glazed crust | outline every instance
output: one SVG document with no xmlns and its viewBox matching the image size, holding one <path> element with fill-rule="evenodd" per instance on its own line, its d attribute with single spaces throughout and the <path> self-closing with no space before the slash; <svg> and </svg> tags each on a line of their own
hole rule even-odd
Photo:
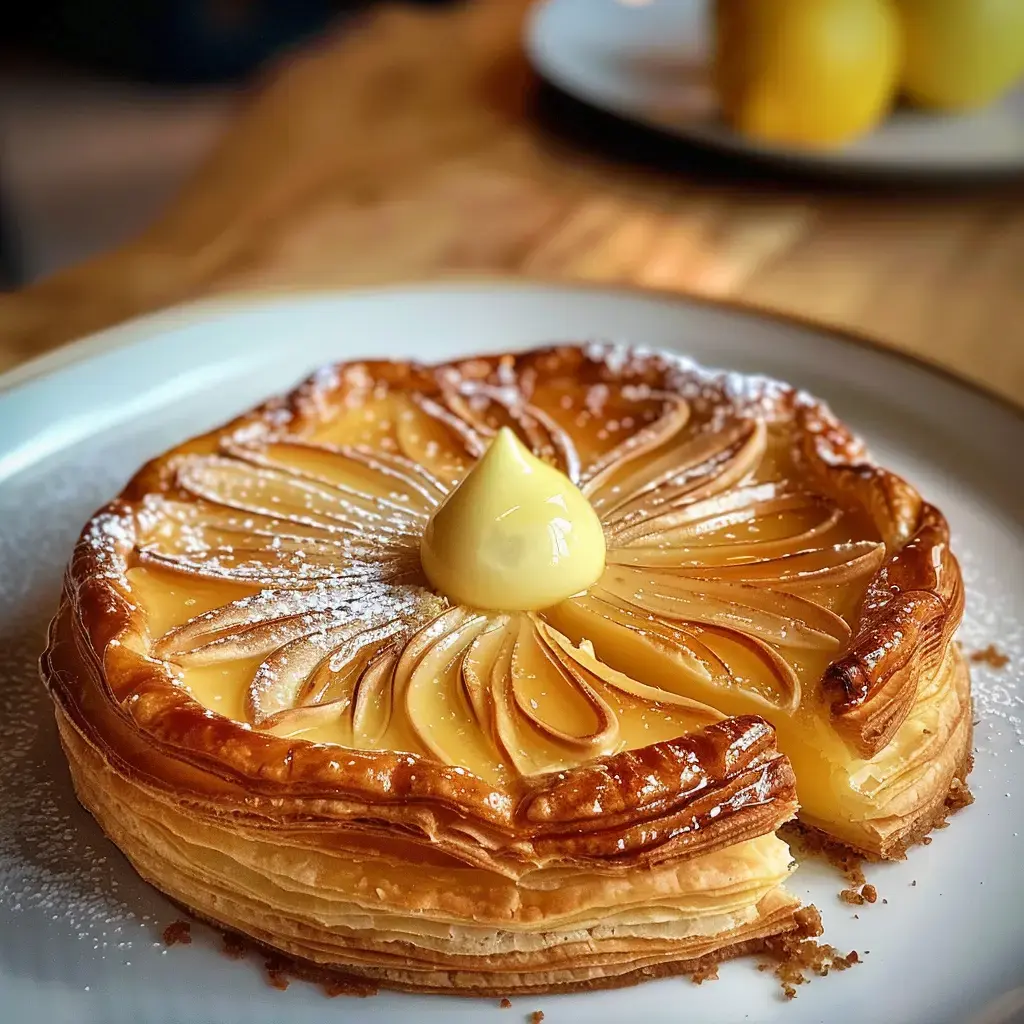
<svg viewBox="0 0 1024 1024">
<path fill-rule="evenodd" d="M 963 615 L 964 593 L 960 569 L 949 547 L 949 527 L 943 515 L 931 505 L 921 504 L 913 534 L 883 566 L 870 582 L 851 649 L 828 669 L 823 681 L 824 692 L 830 699 L 834 724 L 861 757 L 870 757 L 882 750 L 891 740 L 905 720 L 924 678 L 938 670 Z"/>
<path fill-rule="evenodd" d="M 346 365 L 316 374 L 285 398 L 272 401 L 144 466 L 117 500 L 96 514 L 77 545 L 66 577 L 62 613 L 71 621 L 72 649 L 58 656 L 54 639 L 42 661 L 43 676 L 56 701 L 96 747 L 131 764 L 125 741 L 164 754 L 153 780 L 175 791 L 187 780 L 197 793 L 229 800 L 244 794 L 244 814 L 319 813 L 349 817 L 371 814 L 379 822 L 414 829 L 440 843 L 448 833 L 466 856 L 515 862 L 598 860 L 627 867 L 677 855 L 687 848 L 704 852 L 771 830 L 796 808 L 793 771 L 775 746 L 773 730 L 761 719 L 750 716 L 710 726 L 698 734 L 597 760 L 553 777 L 524 777 L 513 791 L 500 791 L 464 771 L 416 755 L 354 751 L 342 760 L 328 747 L 263 734 L 207 711 L 176 685 L 165 663 L 138 652 L 149 645 L 142 612 L 134 606 L 126 575 L 135 547 L 134 510 L 146 494 L 173 490 L 175 460 L 184 452 L 213 451 L 221 438 L 245 430 L 305 434 L 337 414 L 351 390 L 379 380 L 396 389 L 438 390 L 438 370 L 406 363 L 373 362 Z M 761 412 L 792 417 L 811 401 L 767 380 L 742 396 L 727 394 L 728 383 L 658 355 L 633 354 L 624 366 L 611 366 L 573 346 L 514 356 L 517 374 L 568 374 L 596 382 L 620 380 L 689 394 L 692 401 L 754 403 Z M 457 363 L 460 376 L 484 378 L 514 357 L 489 357 Z M 488 844 L 466 843 L 462 829 L 467 820 L 490 840 Z M 835 451 L 843 438 L 835 426 L 828 438 Z M 500 852 L 479 852 L 490 844 Z"/>
<path fill-rule="evenodd" d="M 140 874 L 202 919 L 242 934 L 269 950 L 286 955 L 301 975 L 329 983 L 340 972 L 395 989 L 480 995 L 558 991 L 618 985 L 689 970 L 759 948 L 766 938 L 795 929 L 799 904 L 767 875 L 752 892 L 753 906 L 743 906 L 746 894 L 730 895 L 739 867 L 745 872 L 759 863 L 742 850 L 694 857 L 643 873 L 637 882 L 606 874 L 518 882 L 464 867 L 448 875 L 435 850 L 429 872 L 383 836 L 366 849 L 349 833 L 303 821 L 302 827 L 239 822 L 230 810 L 181 799 L 114 772 L 58 708 L 58 723 L 76 791 Z M 715 894 L 723 911 L 678 933 L 658 922 L 616 924 L 625 900 L 634 900 L 641 914 L 676 905 L 680 897 L 697 909 Z M 369 885 L 351 882 L 368 878 L 358 860 L 370 853 Z"/>
<path fill-rule="evenodd" d="M 605 347 L 564 346 L 511 356 L 478 357 L 441 367 L 377 361 L 344 364 L 316 373 L 287 396 L 268 401 L 251 412 L 152 461 L 137 474 L 117 501 L 98 513 L 79 541 L 66 582 L 65 596 L 77 609 L 94 655 L 102 659 L 110 639 L 142 628 L 122 579 L 133 545 L 133 511 L 147 494 L 173 492 L 175 463 L 182 454 L 215 451 L 220 440 L 244 432 L 304 436 L 337 415 L 349 394 L 375 380 L 394 390 L 415 390 L 424 395 L 439 394 L 445 373 L 477 381 L 495 377 L 503 366 L 519 377 L 571 376 L 584 384 L 627 383 L 684 395 L 689 401 L 753 412 L 770 420 L 791 423 L 802 450 L 804 468 L 825 492 L 867 510 L 887 547 L 887 558 L 870 581 L 848 650 L 828 668 L 821 684 L 824 697 L 830 701 L 833 724 L 859 756 L 867 758 L 884 748 L 905 720 L 922 678 L 935 671 L 962 618 L 964 596 L 960 568 L 950 549 L 949 527 L 943 515 L 901 478 L 870 461 L 861 442 L 822 403 L 801 391 L 765 378 L 710 373 L 671 356 L 632 349 L 609 355 Z M 202 717 L 202 709 L 182 696 L 157 665 L 117 665 L 114 672 L 133 679 L 140 671 L 149 676 L 145 717 L 136 718 L 141 728 L 153 729 L 162 709 L 179 708 L 174 735 L 186 727 L 181 717 Z M 234 736 L 234 742 L 259 747 L 249 761 L 263 763 L 262 738 Z M 97 544 L 98 529 L 112 534 Z"/>
<path fill-rule="evenodd" d="M 972 709 L 968 667 L 958 645 L 951 643 L 939 665 L 927 679 L 928 690 L 936 695 L 938 713 L 928 735 L 922 735 L 915 744 L 912 755 L 913 769 L 907 772 L 895 801 L 878 808 L 876 813 L 841 835 L 842 842 L 869 859 L 901 859 L 910 847 L 920 842 L 945 821 L 952 808 L 969 796 L 966 781 L 973 765 L 972 749 Z M 835 822 L 819 822 L 802 810 L 801 823 L 830 836 L 835 836 Z"/>
<path fill-rule="evenodd" d="M 499 791 L 464 770 L 405 753 L 347 750 L 341 759 L 333 747 L 256 733 L 204 709 L 167 678 L 162 665 L 114 645 L 122 700 L 98 664 L 94 644 L 102 643 L 101 628 L 117 635 L 115 615 L 130 621 L 135 613 L 122 594 L 117 605 L 65 600 L 52 626 L 41 670 L 61 710 L 94 748 L 102 751 L 119 772 L 191 801 L 209 800 L 212 811 L 229 807 L 237 820 L 285 823 L 297 817 L 327 823 L 348 822 L 368 832 L 399 829 L 466 860 L 512 875 L 537 864 L 601 862 L 605 867 L 626 870 L 692 851 L 704 853 L 772 831 L 796 811 L 795 782 L 789 762 L 778 752 L 770 725 L 755 716 L 725 720 L 689 736 L 584 764 L 574 770 L 524 778 L 516 792 Z"/>
<path fill-rule="evenodd" d="M 177 463 L 183 455 L 212 452 L 228 436 L 307 436 L 339 414 L 349 394 L 373 381 L 427 395 L 440 391 L 446 373 L 481 381 L 511 370 L 520 378 L 566 375 L 590 384 L 629 383 L 681 395 L 692 405 L 754 412 L 766 420 L 791 424 L 806 471 L 822 492 L 867 510 L 886 545 L 886 559 L 872 580 L 848 650 L 827 669 L 821 688 L 836 732 L 863 758 L 883 750 L 906 719 L 922 683 L 938 671 L 962 612 L 962 586 L 944 518 L 903 481 L 869 462 L 859 442 L 816 400 L 774 381 L 705 372 L 663 354 L 566 346 L 519 355 L 472 359 L 442 368 L 382 362 L 347 364 L 317 374 L 284 399 L 276 399 L 146 465 L 118 498 L 93 518 L 76 546 L 40 670 L 51 693 L 78 794 L 144 876 L 200 914 L 305 961 L 343 968 L 393 987 L 503 994 L 624 983 L 689 969 L 758 945 L 767 936 L 792 928 L 796 902 L 770 886 L 751 918 L 724 923 L 713 937 L 587 936 L 565 946 L 565 968 L 553 967 L 551 950 L 524 957 L 517 973 L 507 955 L 492 962 L 475 954 L 462 967 L 450 949 L 435 959 L 407 948 L 394 964 L 395 946 L 376 948 L 368 936 L 321 946 L 308 934 L 288 934 L 286 919 L 266 918 L 228 892 L 209 902 L 203 881 L 175 875 L 175 856 L 149 863 L 125 817 L 186 815 L 206 843 L 217 835 L 324 835 L 326 844 L 359 843 L 364 850 L 390 850 L 398 860 L 436 864 L 440 872 L 468 867 L 515 881 L 549 869 L 597 873 L 605 880 L 634 876 L 638 867 L 663 873 L 771 834 L 796 813 L 795 779 L 768 723 L 754 715 L 730 718 L 681 737 L 547 774 L 523 775 L 501 788 L 463 770 L 417 754 L 353 750 L 272 735 L 207 711 L 176 683 L 166 663 L 153 656 L 144 614 L 134 603 L 126 572 L 135 563 L 137 511 L 148 494 L 175 495 Z M 899 849 L 934 817 L 930 810 L 889 843 Z M 967 733 L 953 746 L 961 776 Z M 120 805 L 109 801 L 122 786 Z M 462 908 L 471 920 L 480 909 Z"/>
</svg>

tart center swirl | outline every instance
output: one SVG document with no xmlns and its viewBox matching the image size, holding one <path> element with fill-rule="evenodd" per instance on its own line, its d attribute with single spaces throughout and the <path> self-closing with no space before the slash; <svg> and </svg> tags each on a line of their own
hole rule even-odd
<svg viewBox="0 0 1024 1024">
<path fill-rule="evenodd" d="M 391 388 L 353 373 L 337 409 L 299 437 L 283 427 L 243 429 L 176 458 L 169 486 L 143 501 L 132 587 L 148 611 L 156 651 L 201 704 L 262 731 L 365 749 L 391 749 L 427 755 L 495 780 L 573 766 L 593 757 L 673 738 L 722 718 L 709 704 L 708 692 L 737 693 L 750 705 L 796 716 L 812 682 L 849 642 L 849 620 L 886 551 L 867 517 L 844 509 L 806 483 L 784 431 L 749 410 L 715 407 L 640 385 L 515 377 L 508 365 L 481 379 L 441 369 L 416 388 Z M 657 651 L 662 669 L 650 669 L 643 651 Z"/>
</svg>

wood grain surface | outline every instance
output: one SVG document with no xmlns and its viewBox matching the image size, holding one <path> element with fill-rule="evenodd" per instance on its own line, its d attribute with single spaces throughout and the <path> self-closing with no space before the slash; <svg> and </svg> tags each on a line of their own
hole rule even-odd
<svg viewBox="0 0 1024 1024">
<path fill-rule="evenodd" d="M 750 302 L 863 332 L 897 348 L 936 362 L 1024 405 L 1024 188 L 1015 183 L 900 189 L 788 179 L 650 135 L 540 88 L 523 61 L 520 45 L 523 0 L 478 0 L 449 9 L 385 8 L 292 57 L 264 76 L 208 163 L 161 218 L 133 243 L 15 293 L 0 296 L 0 370 L 74 338 L 160 306 L 224 291 L 272 287 L 322 287 L 496 273 L 653 286 Z"/>
</svg>

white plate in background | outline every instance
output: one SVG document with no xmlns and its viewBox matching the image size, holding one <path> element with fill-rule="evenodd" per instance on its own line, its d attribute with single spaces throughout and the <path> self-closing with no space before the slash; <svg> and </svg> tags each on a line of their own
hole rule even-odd
<svg viewBox="0 0 1024 1024">
<path fill-rule="evenodd" d="M 784 1024 L 885 1020 L 889 1024 L 1002 1024 L 1024 1020 L 1024 765 L 1022 670 L 1024 666 L 1024 418 L 1006 405 L 941 373 L 829 331 L 726 307 L 625 290 L 485 283 L 214 302 L 165 311 L 79 342 L 0 381 L 0 978 L 0 1021 L 71 1024 L 323 1024 L 327 1020 L 411 1024 L 513 1024 L 540 1008 L 547 1024 L 780 1021 Z M 961 638 L 969 651 L 994 643 L 1012 658 L 1006 669 L 974 665 L 978 759 L 971 783 L 978 800 L 904 862 L 867 868 L 880 902 L 855 908 L 839 902 L 840 876 L 820 862 L 804 862 L 791 882 L 794 892 L 822 909 L 829 943 L 866 954 L 855 969 L 802 986 L 794 1003 L 783 1002 L 777 984 L 748 958 L 722 966 L 720 980 L 697 987 L 682 978 L 651 982 L 632 989 L 575 995 L 518 997 L 511 1012 L 499 1010 L 497 1001 L 385 994 L 366 1000 L 327 1000 L 318 988 L 296 982 L 284 993 L 267 987 L 258 961 L 224 959 L 214 932 L 194 924 L 192 945 L 166 949 L 159 935 L 181 913 L 141 881 L 74 800 L 35 662 L 58 597 L 63 567 L 82 524 L 147 458 L 291 385 L 320 363 L 369 355 L 439 360 L 478 352 L 597 337 L 685 351 L 705 364 L 761 372 L 791 381 L 824 397 L 866 439 L 881 460 L 913 481 L 948 514 L 967 582 L 968 606 Z"/>
<path fill-rule="evenodd" d="M 916 177 L 981 176 L 1024 173 L 1024 83 L 986 109 L 962 115 L 940 115 L 900 108 L 870 134 L 842 149 L 817 151 L 761 143 L 742 136 L 721 121 L 708 74 L 709 43 L 708 0 L 542 0 L 527 21 L 525 44 L 531 61 L 539 74 L 563 91 L 598 108 L 675 136 L 736 154 L 766 159 L 806 171 L 852 175 Z"/>
</svg>

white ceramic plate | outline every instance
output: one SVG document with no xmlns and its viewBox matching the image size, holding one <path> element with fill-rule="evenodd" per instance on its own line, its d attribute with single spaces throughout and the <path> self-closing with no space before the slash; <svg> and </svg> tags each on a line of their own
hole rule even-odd
<svg viewBox="0 0 1024 1024">
<path fill-rule="evenodd" d="M 1004 405 L 937 372 L 825 331 L 735 310 L 636 292 L 534 286 L 483 284 L 230 301 L 171 310 L 97 335 L 20 372 L 0 395 L 0 995 L 0 1020 L 85 1024 L 321 1024 L 327 1019 L 424 1024 L 519 1021 L 541 1008 L 549 1024 L 645 1021 L 917 1022 L 921 1024 L 992 1024 L 1024 1018 L 1024 741 L 1021 736 L 1024 598 L 1024 420 Z M 327 1001 L 318 989 L 297 982 L 284 994 L 266 986 L 258 962 L 226 960 L 210 930 L 194 925 L 194 944 L 165 949 L 159 934 L 179 913 L 138 878 L 74 800 L 35 663 L 59 590 L 63 566 L 83 520 L 118 490 L 141 461 L 271 394 L 288 388 L 319 363 L 368 355 L 416 356 L 428 361 L 560 340 L 619 339 L 686 352 L 707 364 L 768 373 L 815 391 L 867 437 L 878 457 L 911 479 L 949 514 L 970 594 L 962 639 L 969 651 L 996 642 L 1013 660 L 1004 670 L 975 666 L 978 759 L 972 782 L 978 801 L 905 862 L 869 868 L 884 903 L 854 909 L 838 900 L 841 878 L 823 864 L 804 863 L 793 880 L 793 890 L 822 908 L 829 942 L 865 953 L 863 965 L 802 987 L 795 1003 L 784 1003 L 773 980 L 746 960 L 725 965 L 719 981 L 698 987 L 677 978 L 616 992 L 517 999 L 513 1011 L 498 1010 L 497 1002 L 385 994 L 363 1001 Z"/>
<path fill-rule="evenodd" d="M 708 0 L 547 0 L 537 5 L 526 27 L 526 45 L 531 61 L 542 76 L 567 93 L 601 109 L 682 138 L 735 153 L 785 163 L 802 169 L 828 173 L 913 176 L 1002 175 L 1024 171 L 1024 84 L 987 109 L 966 115 L 944 117 L 900 109 L 868 136 L 841 150 L 820 152 L 765 145 L 747 139 L 727 127 L 718 117 L 717 106 L 707 75 L 709 30 L 706 21 Z"/>
</svg>

